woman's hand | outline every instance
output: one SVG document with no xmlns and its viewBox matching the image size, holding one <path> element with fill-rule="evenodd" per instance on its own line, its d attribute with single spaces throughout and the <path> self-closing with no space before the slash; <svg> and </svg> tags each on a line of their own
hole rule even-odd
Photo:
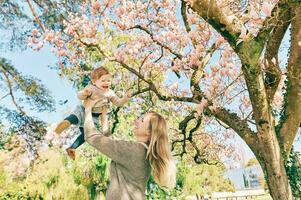
<svg viewBox="0 0 301 200">
<path fill-rule="evenodd" d="M 87 97 L 91 95 L 92 94 L 92 90 L 88 88 L 86 88 L 82 91 L 82 95 L 86 96 Z"/>
<path fill-rule="evenodd" d="M 89 98 L 85 100 L 84 100 L 83 104 L 85 108 L 85 110 L 91 110 L 97 101 L 100 101 L 98 100 L 94 100 L 90 98 Z"/>
</svg>

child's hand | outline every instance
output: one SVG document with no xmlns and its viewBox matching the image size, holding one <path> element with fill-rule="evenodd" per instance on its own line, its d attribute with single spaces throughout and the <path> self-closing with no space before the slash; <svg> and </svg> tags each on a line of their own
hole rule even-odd
<svg viewBox="0 0 301 200">
<path fill-rule="evenodd" d="M 127 98 L 131 98 L 132 96 L 132 90 L 127 90 L 129 91 L 126 91 L 125 95 Z"/>
</svg>

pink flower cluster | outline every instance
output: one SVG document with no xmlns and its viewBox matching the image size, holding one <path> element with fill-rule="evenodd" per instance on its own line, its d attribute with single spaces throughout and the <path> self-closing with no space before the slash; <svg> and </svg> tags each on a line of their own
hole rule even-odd
<svg viewBox="0 0 301 200">
<path fill-rule="evenodd" d="M 104 1 L 92 0 L 84 3 L 80 13 L 70 13 L 64 24 L 66 28 L 62 34 L 51 30 L 41 33 L 36 29 L 32 30 L 31 45 L 38 49 L 42 48 L 45 42 L 49 43 L 54 46 L 54 51 L 59 58 L 64 59 L 73 65 L 82 61 L 91 61 L 91 54 L 85 45 L 90 44 L 97 45 L 105 54 L 107 60 L 115 60 L 127 64 L 136 69 L 140 69 L 142 75 L 148 78 L 150 71 L 161 71 L 165 76 L 172 71 L 185 76 L 189 82 L 193 72 L 192 68 L 198 67 L 205 74 L 200 80 L 200 86 L 207 99 L 214 102 L 210 109 L 214 110 L 223 105 L 229 105 L 234 102 L 238 102 L 247 110 L 251 109 L 249 98 L 245 89 L 245 84 L 241 72 L 239 59 L 224 39 L 195 13 L 188 8 L 186 24 L 189 30 L 184 26 L 184 22 L 179 13 L 181 2 L 169 0 L 151 1 L 104 0 Z M 268 0 L 259 5 L 258 2 L 251 2 L 247 19 L 245 28 L 241 35 L 242 40 L 246 38 L 249 33 L 256 35 L 265 18 L 269 17 L 276 2 L 275 0 Z M 180 82 L 176 80 L 169 91 L 163 83 L 160 87 L 181 97 L 191 93 L 190 87 L 183 92 Z M 200 66 L 212 45 L 217 48 L 212 59 L 204 66 Z M 196 109 L 199 116 L 206 103 L 202 101 Z M 281 102 L 276 94 L 274 102 Z"/>
</svg>

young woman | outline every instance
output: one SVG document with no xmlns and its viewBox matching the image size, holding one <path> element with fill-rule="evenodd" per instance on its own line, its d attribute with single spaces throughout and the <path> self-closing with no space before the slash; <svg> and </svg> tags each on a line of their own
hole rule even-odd
<svg viewBox="0 0 301 200">
<path fill-rule="evenodd" d="M 158 184 L 170 188 L 174 187 L 176 179 L 176 168 L 171 154 L 167 131 L 167 125 L 165 119 L 159 114 L 154 112 L 150 112 L 141 117 L 141 119 L 136 120 L 133 132 L 137 140 L 135 141 L 116 140 L 99 133 L 95 127 L 93 121 L 91 111 L 95 101 L 89 99 L 84 102 L 85 108 L 85 121 L 84 125 L 85 133 L 85 140 L 91 145 L 107 156 L 111 158 L 112 161 L 110 167 L 110 184 L 106 196 L 106 200 L 144 200 L 146 187 L 147 182 L 151 173 Z"/>
</svg>

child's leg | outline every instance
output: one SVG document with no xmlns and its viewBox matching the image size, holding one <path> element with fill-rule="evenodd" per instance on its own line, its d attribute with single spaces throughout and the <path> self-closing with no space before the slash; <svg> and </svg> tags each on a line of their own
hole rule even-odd
<svg viewBox="0 0 301 200">
<path fill-rule="evenodd" d="M 66 149 L 66 151 L 69 157 L 73 160 L 75 160 L 75 149 L 77 148 L 85 142 L 84 137 L 84 129 L 83 127 L 79 127 L 80 132 L 81 132 L 80 134 L 70 147 Z"/>
<path fill-rule="evenodd" d="M 79 127 L 80 132 L 81 132 L 80 134 L 73 143 L 70 147 L 70 148 L 75 149 L 77 148 L 85 142 L 84 135 L 84 129 L 83 127 Z"/>
<path fill-rule="evenodd" d="M 78 117 L 76 115 L 72 114 L 70 115 L 63 120 L 63 121 L 58 124 L 55 130 L 56 133 L 58 134 L 62 133 L 65 129 L 69 128 L 71 124 L 78 124 Z"/>
</svg>

